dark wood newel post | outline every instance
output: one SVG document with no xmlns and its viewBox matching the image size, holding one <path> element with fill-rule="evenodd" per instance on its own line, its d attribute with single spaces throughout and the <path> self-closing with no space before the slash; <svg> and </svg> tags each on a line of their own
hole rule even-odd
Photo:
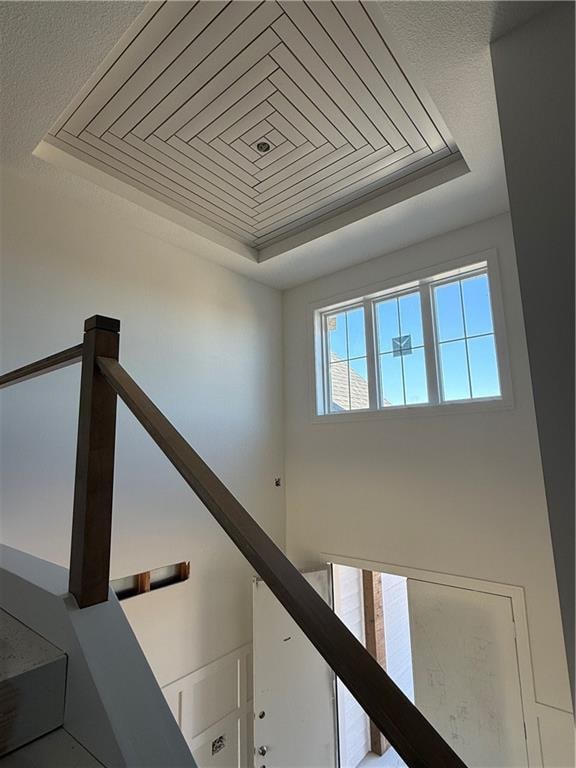
<svg viewBox="0 0 576 768">
<path fill-rule="evenodd" d="M 70 565 L 69 589 L 81 608 L 106 601 L 108 597 L 113 488 L 117 395 L 96 366 L 96 358 L 100 356 L 118 360 L 120 321 L 96 315 L 86 320 L 84 328 L 76 467 Z"/>
</svg>

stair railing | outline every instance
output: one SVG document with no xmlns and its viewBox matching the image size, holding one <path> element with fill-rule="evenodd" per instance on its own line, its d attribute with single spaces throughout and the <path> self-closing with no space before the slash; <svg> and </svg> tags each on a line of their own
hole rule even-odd
<svg viewBox="0 0 576 768">
<path fill-rule="evenodd" d="M 374 723 L 410 768 L 465 768 L 465 764 L 422 714 L 395 684 L 381 666 L 354 636 L 209 467 L 118 362 L 120 322 L 97 314 L 85 321 L 83 343 L 0 376 L 0 388 L 76 363 L 82 362 L 69 583 L 69 589 L 82 609 L 108 600 L 117 395 L 123 401 L 285 608 Z"/>
</svg>

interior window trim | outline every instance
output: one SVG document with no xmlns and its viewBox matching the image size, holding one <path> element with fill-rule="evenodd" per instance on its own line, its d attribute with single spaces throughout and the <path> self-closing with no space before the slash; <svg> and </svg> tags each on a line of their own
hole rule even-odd
<svg viewBox="0 0 576 768">
<path fill-rule="evenodd" d="M 312 350 L 313 360 L 311 381 L 314 393 L 311 420 L 320 422 L 345 421 L 357 418 L 427 414 L 483 410 L 513 407 L 513 402 L 506 333 L 496 250 L 489 250 L 451 262 L 428 267 L 420 272 L 397 277 L 383 283 L 354 291 L 311 304 L 313 336 Z M 439 345 L 436 338 L 433 287 L 482 274 L 488 274 L 494 340 L 501 396 L 455 400 L 442 400 L 439 354 Z M 377 334 L 374 306 L 380 301 L 416 292 L 420 294 L 428 399 L 427 403 L 422 403 L 382 406 L 378 371 Z M 364 307 L 364 313 L 369 404 L 367 408 L 339 412 L 331 411 L 329 405 L 328 349 L 325 317 L 359 307 Z"/>
</svg>

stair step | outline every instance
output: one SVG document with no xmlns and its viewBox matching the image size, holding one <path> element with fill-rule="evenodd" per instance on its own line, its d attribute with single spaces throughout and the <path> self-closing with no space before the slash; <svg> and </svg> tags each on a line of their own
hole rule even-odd
<svg viewBox="0 0 576 768">
<path fill-rule="evenodd" d="M 67 657 L 62 651 L 4 611 L 0 609 L 0 757 L 63 725 L 65 695 Z"/>
<path fill-rule="evenodd" d="M 1 768 L 102 768 L 102 764 L 89 753 L 63 728 L 59 728 L 0 759 Z"/>
</svg>

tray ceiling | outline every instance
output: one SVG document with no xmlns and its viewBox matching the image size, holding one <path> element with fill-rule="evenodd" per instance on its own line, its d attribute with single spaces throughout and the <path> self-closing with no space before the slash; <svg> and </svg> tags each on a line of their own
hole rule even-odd
<svg viewBox="0 0 576 768">
<path fill-rule="evenodd" d="M 462 158 L 429 97 L 412 83 L 385 41 L 382 11 L 375 2 L 222 2 L 202 0 L 195 2 L 149 3 L 51 130 L 44 141 L 187 216 L 192 230 L 197 222 L 261 252 L 328 219 L 338 228 L 338 215 L 377 197 L 418 175 Z"/>
</svg>

